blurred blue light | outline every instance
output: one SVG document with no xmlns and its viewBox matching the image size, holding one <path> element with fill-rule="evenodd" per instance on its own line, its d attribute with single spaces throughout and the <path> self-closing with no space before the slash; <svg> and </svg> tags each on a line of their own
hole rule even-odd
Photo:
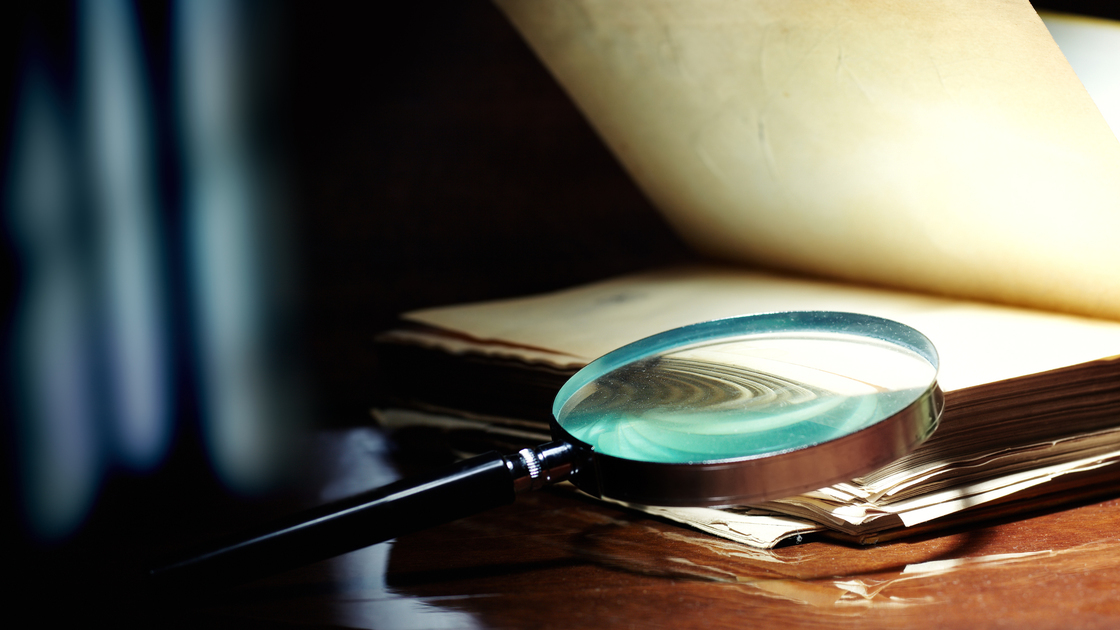
<svg viewBox="0 0 1120 630">
<path fill-rule="evenodd" d="M 91 312 L 88 269 L 76 196 L 74 170 L 70 160 L 73 144 L 61 103 L 38 59 L 33 56 L 27 67 L 17 103 L 5 213 L 23 271 L 14 314 L 12 352 L 14 427 L 19 449 L 19 471 L 26 523 L 40 538 L 57 539 L 72 533 L 82 522 L 97 493 L 104 466 L 97 437 Z"/>
<path fill-rule="evenodd" d="M 159 71 L 148 67 L 151 39 L 142 38 L 136 6 L 131 0 L 78 0 L 74 50 L 51 39 L 28 38 L 15 96 L 8 172 L 4 173 L 3 220 L 20 274 L 7 346 L 17 463 L 17 491 L 27 526 L 35 537 L 56 541 L 78 531 L 94 504 L 102 483 L 116 470 L 149 474 L 167 460 L 181 421 L 198 422 L 209 459 L 218 477 L 233 489 L 250 492 L 265 488 L 276 478 L 302 415 L 302 389 L 291 358 L 287 309 L 276 298 L 288 266 L 274 242 L 285 231 L 277 203 L 278 179 L 268 177 L 270 161 L 253 141 L 255 81 L 246 59 L 262 53 L 249 47 L 254 23 L 241 0 L 197 0 L 172 3 L 169 57 Z M 169 95 L 155 90 L 156 76 L 170 76 Z M 51 40 L 57 51 L 35 48 Z"/>
<path fill-rule="evenodd" d="M 80 48 L 83 108 L 91 186 L 91 205 L 99 239 L 100 290 L 106 367 L 109 427 L 121 462 L 134 469 L 148 470 L 165 457 L 172 433 L 169 384 L 168 332 L 163 289 L 164 271 L 156 247 L 162 213 L 157 199 L 148 92 L 143 76 L 141 49 L 131 8 L 124 0 L 83 1 L 80 13 L 82 44 Z"/>
<path fill-rule="evenodd" d="M 279 315 L 275 312 L 270 278 L 282 264 L 270 250 L 269 236 L 276 233 L 280 217 L 275 206 L 266 207 L 264 160 L 251 140 L 248 95 L 253 78 L 246 75 L 244 40 L 246 14 L 234 0 L 196 0 L 177 3 L 175 16 L 178 100 L 184 152 L 186 226 L 195 309 L 194 313 L 204 433 L 214 466 L 228 485 L 246 492 L 268 485 L 289 444 L 298 402 L 294 383 L 285 382 L 285 367 L 275 334 Z"/>
</svg>

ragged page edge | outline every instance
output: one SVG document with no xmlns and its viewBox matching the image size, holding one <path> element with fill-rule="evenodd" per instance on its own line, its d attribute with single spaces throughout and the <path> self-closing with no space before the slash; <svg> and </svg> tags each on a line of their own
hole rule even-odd
<svg viewBox="0 0 1120 630">
<path fill-rule="evenodd" d="M 546 442 L 551 439 L 546 427 L 541 427 L 540 423 L 509 418 L 501 418 L 479 414 L 471 414 L 444 412 L 436 410 L 419 410 L 395 408 L 370 409 L 370 416 L 378 426 L 388 431 L 392 431 L 419 426 L 448 430 L 470 430 L 497 434 L 509 438 L 534 443 Z"/>
<path fill-rule="evenodd" d="M 799 543 L 802 536 L 822 531 L 824 526 L 799 518 L 780 515 L 744 514 L 735 511 L 710 508 L 687 508 L 650 506 L 623 502 L 602 498 L 595 499 L 677 522 L 713 535 L 761 549 L 770 549 L 787 540 L 794 539 Z"/>
<path fill-rule="evenodd" d="M 1120 452 L 1114 451 L 1068 462 L 1002 475 L 983 481 L 961 485 L 917 496 L 911 499 L 892 504 L 881 504 L 862 502 L 847 504 L 837 504 L 809 497 L 792 497 L 762 504 L 761 509 L 830 524 L 837 529 L 851 533 L 867 532 L 876 528 L 875 521 L 887 517 L 893 517 L 891 523 L 899 522 L 907 528 L 1017 494 L 1023 491 L 1052 481 L 1063 475 L 1086 472 L 1115 464 L 1120 458 Z"/>
<path fill-rule="evenodd" d="M 500 359 L 518 361 L 529 364 L 536 364 L 561 369 L 577 369 L 590 361 L 586 358 L 542 349 L 472 339 L 438 330 L 416 330 L 404 328 L 386 330 L 375 337 L 375 342 L 418 346 L 455 355 L 476 354 Z"/>
</svg>

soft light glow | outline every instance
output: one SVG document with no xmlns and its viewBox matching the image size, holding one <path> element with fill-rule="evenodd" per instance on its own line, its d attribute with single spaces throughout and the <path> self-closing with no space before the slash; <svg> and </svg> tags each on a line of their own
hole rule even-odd
<svg viewBox="0 0 1120 630">
<path fill-rule="evenodd" d="M 171 440 L 166 320 L 162 284 L 163 269 L 157 253 L 157 232 L 162 213 L 157 204 L 147 88 L 142 73 L 140 48 L 133 17 L 124 0 L 106 0 L 81 4 L 83 109 L 89 169 L 92 176 L 91 207 L 100 241 L 96 257 L 101 276 L 99 295 L 104 322 L 99 334 L 104 341 L 110 431 L 121 461 L 133 468 L 149 469 L 163 459 Z"/>
<path fill-rule="evenodd" d="M 282 453 L 295 410 L 292 400 L 298 396 L 289 383 L 281 384 L 285 368 L 274 332 L 278 315 L 270 310 L 270 280 L 276 269 L 270 267 L 268 235 L 274 233 L 278 219 L 274 207 L 266 207 L 261 160 L 248 136 L 248 77 L 244 72 L 241 38 L 244 14 L 232 0 L 201 0 L 176 4 L 177 62 L 180 117 L 185 154 L 186 223 L 195 316 L 204 431 L 215 468 L 229 485 L 247 491 L 267 484 Z"/>
<path fill-rule="evenodd" d="M 1040 14 L 1051 34 L 1115 134 L 1120 138 L 1120 23 L 1044 12 Z"/>
<path fill-rule="evenodd" d="M 103 473 L 104 462 L 97 440 L 97 402 L 93 388 L 94 368 L 90 330 L 93 316 L 87 287 L 90 273 L 83 256 L 85 248 L 77 202 L 66 119 L 56 91 L 36 59 L 27 66 L 17 108 L 5 214 L 24 272 L 15 310 L 11 363 L 14 375 L 13 390 L 21 492 L 26 522 L 35 536 L 49 540 L 64 537 L 79 527 L 95 498 Z"/>
</svg>

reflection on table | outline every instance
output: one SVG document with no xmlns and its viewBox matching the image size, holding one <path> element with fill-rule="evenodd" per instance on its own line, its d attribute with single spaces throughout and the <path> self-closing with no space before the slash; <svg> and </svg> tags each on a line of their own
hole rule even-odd
<svg viewBox="0 0 1120 630">
<path fill-rule="evenodd" d="M 218 602 L 193 612 L 192 619 L 209 623 L 386 628 L 593 627 L 723 626 L 778 622 L 791 627 L 832 627 L 837 624 L 900 627 L 1105 627 L 1120 621 L 1120 606 L 1112 587 L 1120 578 L 1120 500 L 1110 500 L 978 527 L 863 548 L 817 540 L 765 552 L 578 496 L 561 488 L 520 496 L 516 504 L 362 550 L 236 589 Z M 368 429 L 327 433 L 324 452 L 339 462 L 322 498 L 327 499 L 386 480 L 384 437 Z"/>
</svg>

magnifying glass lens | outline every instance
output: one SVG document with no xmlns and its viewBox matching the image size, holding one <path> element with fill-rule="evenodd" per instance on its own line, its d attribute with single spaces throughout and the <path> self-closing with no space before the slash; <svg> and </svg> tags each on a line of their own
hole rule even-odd
<svg viewBox="0 0 1120 630">
<path fill-rule="evenodd" d="M 812 446 L 851 434 L 900 412 L 928 390 L 936 375 L 936 367 L 925 357 L 905 346 L 860 334 L 798 330 L 741 335 L 668 348 L 615 367 L 574 390 L 557 413 L 557 423 L 577 439 L 593 447 L 596 452 L 630 460 L 659 463 L 687 463 L 769 455 Z"/>
</svg>

